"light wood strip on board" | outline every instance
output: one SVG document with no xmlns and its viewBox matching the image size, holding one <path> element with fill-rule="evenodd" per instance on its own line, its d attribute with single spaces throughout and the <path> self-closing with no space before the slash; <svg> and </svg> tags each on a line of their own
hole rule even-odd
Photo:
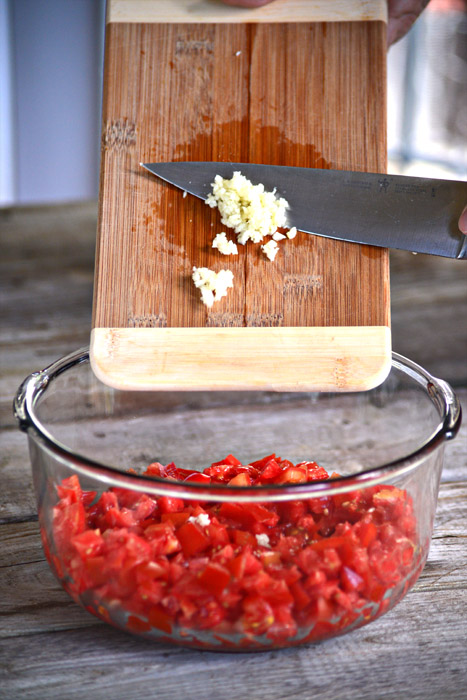
<svg viewBox="0 0 467 700">
<path fill-rule="evenodd" d="M 276 0 L 268 6 L 248 9 L 228 6 L 208 0 L 107 0 L 107 22 L 220 22 L 233 23 L 270 22 L 301 21 L 387 21 L 387 4 L 385 0 Z"/>
<path fill-rule="evenodd" d="M 137 328 L 93 329 L 91 336 L 91 354 L 93 370 L 97 377 L 116 388 L 145 390 L 156 386 L 161 389 L 228 390 L 254 389 L 277 391 L 362 391 L 380 385 L 390 371 L 390 332 L 388 327 L 366 327 L 244 328 Z"/>
</svg>

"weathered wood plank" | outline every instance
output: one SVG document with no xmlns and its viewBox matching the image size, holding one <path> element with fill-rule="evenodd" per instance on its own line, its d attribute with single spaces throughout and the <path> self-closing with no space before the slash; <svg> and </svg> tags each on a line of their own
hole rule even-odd
<svg viewBox="0 0 467 700">
<path fill-rule="evenodd" d="M 467 325 L 465 321 L 467 314 L 467 277 L 462 262 L 426 255 L 415 255 L 401 251 L 391 251 L 391 302 L 393 349 L 418 363 L 433 374 L 450 382 L 455 386 L 464 386 L 467 382 Z"/>
<path fill-rule="evenodd" d="M 434 537 L 438 538 L 451 537 L 463 537 L 467 536 L 467 520 L 466 516 L 467 500 L 467 485 L 465 477 L 465 472 L 467 465 L 465 453 L 463 462 L 464 473 L 458 483 L 453 483 L 443 479 L 440 488 L 437 506 L 434 533 Z"/>
<path fill-rule="evenodd" d="M 30 522 L 11 522 L 0 526 L 0 569 L 15 566 L 45 561 L 40 539 L 38 520 Z"/>
<path fill-rule="evenodd" d="M 1 432 L 2 448 L 0 459 L 0 478 L 2 486 L 0 490 L 0 522 L 7 522 L 13 520 L 25 520 L 37 516 L 37 508 L 33 488 L 30 464 L 26 438 L 18 429 L 11 429 Z"/>
<path fill-rule="evenodd" d="M 11 406 L 13 396 L 22 380 L 33 371 L 43 368 L 59 357 L 89 343 L 95 240 L 97 221 L 97 203 L 91 202 L 54 207 L 29 207 L 0 210 L 0 228 L 2 240 L 2 255 L 0 261 L 0 294 L 2 301 L 0 308 L 0 426 L 14 425 Z"/>
<path fill-rule="evenodd" d="M 0 568 L 0 584 L 2 592 L 0 603 L 0 617 L 1 621 L 0 638 L 17 636 L 24 637 L 40 633 L 79 628 L 102 624 L 74 602 L 55 579 L 43 555 L 42 560 L 33 562 Z"/>
<path fill-rule="evenodd" d="M 5 698 L 62 700 L 76 698 L 89 694 L 95 700 L 111 697 L 137 700 L 145 696 L 166 700 L 185 697 L 201 697 L 206 700 L 260 700 L 273 698 L 297 700 L 319 696 L 320 700 L 399 700 L 407 696 L 414 700 L 464 700 L 467 675 L 465 660 L 465 618 L 466 592 L 454 591 L 452 595 L 445 595 L 442 618 L 436 601 L 421 593 L 409 595 L 397 608 L 373 624 L 346 636 L 311 646 L 277 652 L 234 655 L 183 650 L 141 641 L 104 626 L 80 630 L 35 635 L 26 641 L 21 637 L 0 641 L 0 680 Z M 440 645 L 450 651 L 440 658 Z"/>
</svg>

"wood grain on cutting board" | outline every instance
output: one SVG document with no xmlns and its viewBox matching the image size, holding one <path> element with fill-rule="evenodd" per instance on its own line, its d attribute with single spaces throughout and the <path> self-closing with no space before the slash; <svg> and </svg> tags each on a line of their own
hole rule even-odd
<svg viewBox="0 0 467 700">
<path fill-rule="evenodd" d="M 216 21 L 200 23 L 165 21 L 110 21 L 107 26 L 104 86 L 101 182 L 92 343 L 93 367 L 100 378 L 122 387 L 212 388 L 343 389 L 364 388 L 381 380 L 388 368 L 390 351 L 388 255 L 384 250 L 300 234 L 280 244 L 280 251 L 272 264 L 253 243 L 240 247 L 238 256 L 222 256 L 210 247 L 215 234 L 224 229 L 217 211 L 144 171 L 139 162 L 198 160 L 249 162 L 380 172 L 386 169 L 386 26 L 381 20 L 333 22 L 260 20 L 251 23 Z M 209 310 L 203 305 L 191 279 L 192 266 L 233 270 L 235 287 Z M 110 5 L 109 19 L 123 5 L 122 0 Z M 282 12 L 286 3 L 277 0 L 277 10 Z"/>
</svg>

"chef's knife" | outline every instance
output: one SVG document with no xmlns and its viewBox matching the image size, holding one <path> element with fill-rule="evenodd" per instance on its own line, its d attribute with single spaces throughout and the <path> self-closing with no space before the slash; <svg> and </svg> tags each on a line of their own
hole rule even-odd
<svg viewBox="0 0 467 700">
<path fill-rule="evenodd" d="M 227 162 L 170 162 L 141 164 L 149 171 L 168 182 L 202 199 L 206 199 L 211 191 L 214 178 L 217 174 L 230 179 L 235 171 L 239 171 L 255 184 L 262 183 L 266 190 L 274 190 L 288 201 L 288 224 L 304 232 L 345 241 L 467 260 L 467 237 L 458 230 L 458 219 L 467 201 L 467 182 L 371 173 Z"/>
</svg>

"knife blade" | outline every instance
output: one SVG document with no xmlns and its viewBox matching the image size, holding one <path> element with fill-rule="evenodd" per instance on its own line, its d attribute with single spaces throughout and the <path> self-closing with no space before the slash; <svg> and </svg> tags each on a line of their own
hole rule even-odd
<svg viewBox="0 0 467 700">
<path fill-rule="evenodd" d="M 167 162 L 163 163 L 140 163 L 151 173 L 195 196 L 205 200 L 212 190 L 215 175 L 230 179 L 235 171 L 239 171 L 255 184 L 262 183 L 266 190 L 273 190 L 288 201 L 288 225 L 307 233 L 355 243 L 405 250 L 459 259 L 467 259 L 467 237 L 458 230 L 458 221 L 463 208 L 467 203 L 467 182 L 385 174 L 228 162 Z"/>
</svg>

